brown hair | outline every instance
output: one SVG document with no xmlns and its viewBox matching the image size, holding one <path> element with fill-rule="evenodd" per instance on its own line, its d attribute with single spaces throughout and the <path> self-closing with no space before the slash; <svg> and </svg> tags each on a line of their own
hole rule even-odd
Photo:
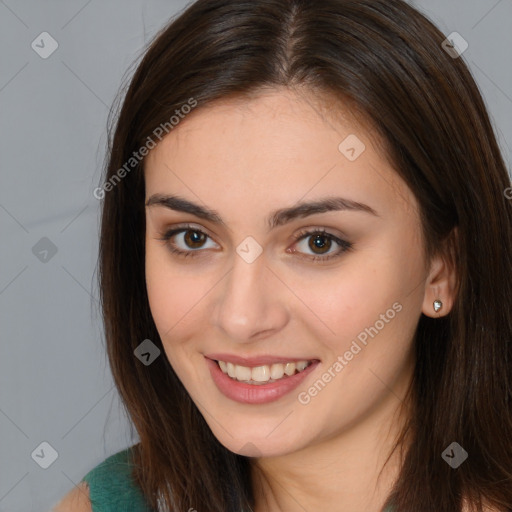
<svg viewBox="0 0 512 512">
<path fill-rule="evenodd" d="M 512 344 L 512 206 L 503 193 L 511 183 L 481 95 L 462 58 L 453 58 L 440 46 L 445 37 L 425 16 L 401 0 L 200 0 L 190 5 L 154 38 L 133 75 L 111 134 L 107 167 L 103 181 L 108 182 L 156 130 L 191 98 L 197 101 L 197 109 L 219 98 L 243 97 L 268 87 L 301 87 L 349 103 L 367 116 L 386 145 L 388 159 L 419 201 L 426 250 L 429 257 L 440 251 L 457 266 L 458 292 L 452 312 L 440 319 L 421 316 L 414 341 L 417 358 L 411 392 L 414 402 L 413 413 L 403 432 L 413 436 L 397 481 L 388 499 L 397 512 L 460 512 L 464 497 L 481 512 L 482 502 L 500 508 L 512 508 L 511 378 Z M 134 349 L 147 337 L 164 352 L 149 307 L 145 282 L 145 192 L 142 160 L 104 195 L 100 244 L 99 277 L 108 357 L 118 391 L 141 439 L 135 448 L 135 475 L 152 508 L 161 503 L 174 512 L 204 507 L 213 512 L 237 512 L 254 506 L 249 458 L 230 452 L 217 441 L 164 355 L 145 367 L 134 355 Z M 455 440 L 470 456 L 458 469 L 452 469 L 440 455 Z"/>
</svg>

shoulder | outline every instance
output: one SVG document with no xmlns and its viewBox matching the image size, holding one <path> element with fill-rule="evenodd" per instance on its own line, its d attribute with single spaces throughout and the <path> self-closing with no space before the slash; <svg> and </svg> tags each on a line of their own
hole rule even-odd
<svg viewBox="0 0 512 512">
<path fill-rule="evenodd" d="M 131 474 L 134 466 L 133 463 L 133 453 L 134 447 L 128 447 L 108 457 L 86 474 L 83 479 L 83 480 L 90 484 L 98 478 L 107 478 L 110 480 L 117 480 L 121 481 Z"/>
<path fill-rule="evenodd" d="M 62 500 L 53 508 L 51 512 L 92 512 L 92 506 L 89 497 L 89 490 L 86 482 L 80 482 L 75 488 L 62 498 Z"/>
<path fill-rule="evenodd" d="M 85 475 L 79 485 L 63 498 L 61 502 L 51 512 L 93 512 L 97 510 L 108 511 L 112 510 L 123 511 L 129 506 L 131 510 L 149 510 L 142 492 L 133 477 L 133 447 L 129 447 L 110 456 L 96 466 Z"/>
</svg>

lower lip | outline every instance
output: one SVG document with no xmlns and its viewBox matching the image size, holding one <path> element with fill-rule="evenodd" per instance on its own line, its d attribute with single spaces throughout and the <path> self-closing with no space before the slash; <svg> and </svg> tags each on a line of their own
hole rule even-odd
<svg viewBox="0 0 512 512">
<path fill-rule="evenodd" d="M 237 381 L 231 378 L 221 370 L 217 362 L 213 360 L 206 358 L 212 378 L 220 391 L 227 397 L 237 402 L 249 404 L 261 404 L 275 401 L 293 390 L 300 385 L 303 381 L 318 365 L 319 361 L 312 362 L 307 368 L 300 372 L 272 383 L 257 385 L 253 385 Z"/>
</svg>

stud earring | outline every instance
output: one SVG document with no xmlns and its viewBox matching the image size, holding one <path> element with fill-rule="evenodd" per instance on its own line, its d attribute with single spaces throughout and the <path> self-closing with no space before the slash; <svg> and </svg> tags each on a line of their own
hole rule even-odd
<svg viewBox="0 0 512 512">
<path fill-rule="evenodd" d="M 433 307 L 435 312 L 438 312 L 442 307 L 442 302 L 440 300 L 436 299 L 433 303 Z"/>
</svg>

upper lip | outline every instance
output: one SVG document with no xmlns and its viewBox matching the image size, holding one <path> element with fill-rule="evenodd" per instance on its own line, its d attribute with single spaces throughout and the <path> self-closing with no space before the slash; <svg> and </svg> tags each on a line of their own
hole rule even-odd
<svg viewBox="0 0 512 512">
<path fill-rule="evenodd" d="M 290 362 L 307 361 L 316 361 L 319 359 L 304 357 L 293 357 L 281 356 L 263 355 L 250 357 L 238 356 L 233 354 L 221 353 L 205 354 L 205 357 L 213 360 L 227 362 L 243 366 L 250 367 L 262 366 L 263 365 L 282 364 Z"/>
</svg>

